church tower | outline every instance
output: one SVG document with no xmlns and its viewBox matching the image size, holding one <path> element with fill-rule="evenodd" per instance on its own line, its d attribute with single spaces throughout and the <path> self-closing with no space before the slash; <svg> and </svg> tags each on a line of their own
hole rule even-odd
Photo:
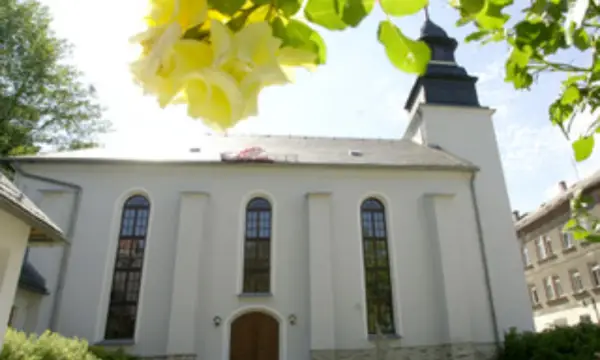
<svg viewBox="0 0 600 360">
<path fill-rule="evenodd" d="M 479 218 L 479 233 L 482 245 L 482 256 L 487 268 L 487 275 L 491 296 L 490 304 L 493 308 L 498 334 L 501 336 L 512 327 L 522 330 L 533 330 L 532 310 L 525 281 L 521 252 L 511 215 L 511 210 L 496 137 L 492 120 L 494 110 L 480 105 L 476 88 L 477 78 L 468 74 L 464 68 L 457 64 L 455 57 L 457 42 L 427 17 L 426 21 L 421 30 L 421 39 L 428 44 L 432 52 L 432 57 L 425 74 L 416 79 L 405 105 L 410 121 L 403 138 L 428 146 L 439 147 L 448 152 L 471 162 L 479 168 L 471 180 L 475 219 Z"/>
</svg>

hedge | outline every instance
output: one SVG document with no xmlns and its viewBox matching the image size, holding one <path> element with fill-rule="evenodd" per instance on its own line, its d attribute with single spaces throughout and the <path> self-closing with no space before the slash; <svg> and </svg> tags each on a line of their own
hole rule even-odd
<svg viewBox="0 0 600 360">
<path fill-rule="evenodd" d="M 589 360 L 600 359 L 600 338 L 600 326 L 593 324 L 582 323 L 574 327 L 561 326 L 546 330 L 542 332 L 536 333 L 529 332 L 519 333 L 513 330 L 506 335 L 504 345 L 499 354 L 498 360 Z"/>
<path fill-rule="evenodd" d="M 4 345 L 0 354 L 0 360 L 136 360 L 136 357 L 125 353 L 123 350 L 108 350 L 98 346 L 89 347 L 86 340 L 75 338 L 68 338 L 56 333 L 48 331 L 39 336 L 34 334 L 28 335 L 8 327 L 4 340 Z"/>
</svg>

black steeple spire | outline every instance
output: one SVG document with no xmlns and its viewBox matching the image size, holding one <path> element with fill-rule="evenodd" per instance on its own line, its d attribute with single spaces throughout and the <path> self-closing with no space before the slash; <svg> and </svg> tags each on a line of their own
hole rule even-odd
<svg viewBox="0 0 600 360">
<path fill-rule="evenodd" d="M 448 36 L 445 30 L 430 19 L 428 8 L 425 8 L 425 22 L 421 29 L 420 40 L 424 41 L 431 49 L 431 60 L 424 75 L 418 77 L 405 104 L 405 109 L 410 111 L 415 104 L 421 92 L 423 92 L 423 102 L 436 104 L 470 106 L 480 107 L 475 86 L 477 78 L 469 75 L 464 68 L 457 64 L 455 58 L 455 51 L 458 44 L 456 40 Z"/>
</svg>

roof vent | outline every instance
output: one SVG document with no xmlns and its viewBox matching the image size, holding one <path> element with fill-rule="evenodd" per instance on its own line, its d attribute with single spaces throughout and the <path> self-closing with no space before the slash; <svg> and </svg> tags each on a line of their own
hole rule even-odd
<svg viewBox="0 0 600 360">
<path fill-rule="evenodd" d="M 194 148 L 190 148 L 189 151 L 189 152 L 193 153 L 197 153 L 201 152 L 201 148 L 195 147 Z"/>
<path fill-rule="evenodd" d="M 359 157 L 363 155 L 363 152 L 359 150 L 354 150 L 352 149 L 348 151 L 349 155 L 355 157 Z"/>
</svg>

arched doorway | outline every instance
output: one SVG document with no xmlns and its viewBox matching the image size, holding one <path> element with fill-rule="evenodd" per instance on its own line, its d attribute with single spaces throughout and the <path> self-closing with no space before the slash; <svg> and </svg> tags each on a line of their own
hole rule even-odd
<svg viewBox="0 0 600 360">
<path fill-rule="evenodd" d="M 277 320 L 270 315 L 260 312 L 253 312 L 242 315 L 234 320 L 231 325 L 230 348 L 230 360 L 279 360 L 279 324 Z"/>
</svg>

